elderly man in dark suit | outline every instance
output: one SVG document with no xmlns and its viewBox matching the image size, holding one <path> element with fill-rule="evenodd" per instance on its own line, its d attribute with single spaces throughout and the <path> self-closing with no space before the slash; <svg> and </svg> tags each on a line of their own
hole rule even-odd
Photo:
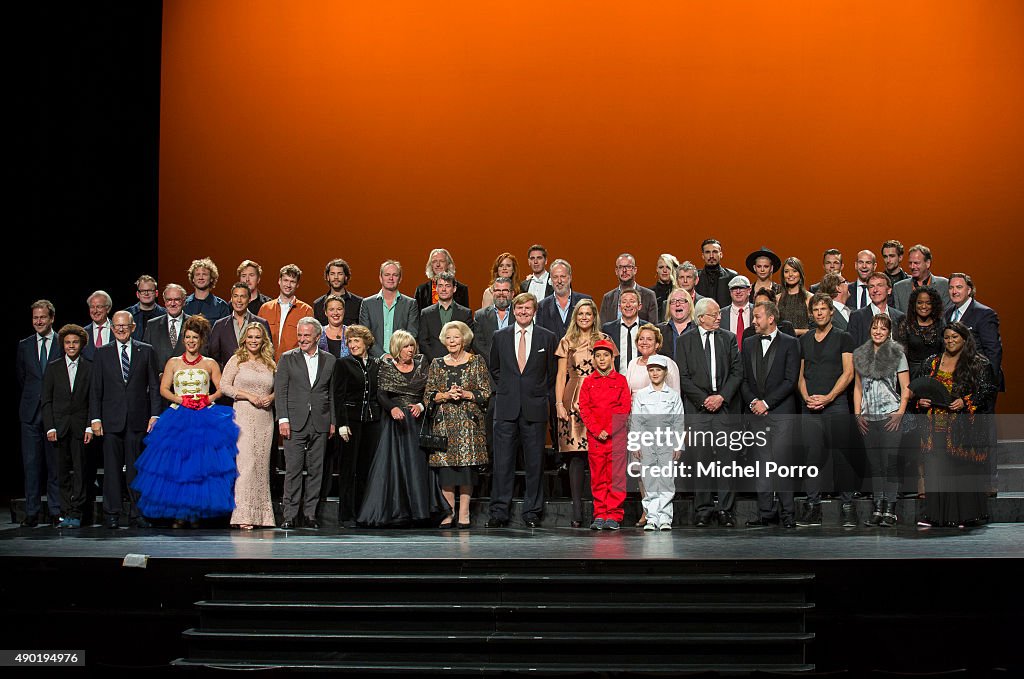
<svg viewBox="0 0 1024 679">
<path fill-rule="evenodd" d="M 251 313 L 248 309 L 250 290 L 248 284 L 241 282 L 237 282 L 231 287 L 229 302 L 232 309 L 232 314 L 219 320 L 212 326 L 208 342 L 208 355 L 216 361 L 222 369 L 238 349 L 246 327 L 253 322 L 257 322 L 264 326 L 270 337 L 269 323 L 263 318 Z M 219 400 L 222 405 L 230 404 L 231 400 L 223 397 Z"/>
<path fill-rule="evenodd" d="M 44 377 L 41 405 L 43 422 L 47 440 L 57 448 L 61 503 L 63 517 L 57 527 L 74 529 L 80 527 L 87 496 L 86 487 L 86 445 L 90 443 L 93 436 L 89 420 L 89 399 L 92 363 L 80 355 L 89 338 L 84 329 L 76 325 L 66 325 L 60 330 L 59 339 L 65 355 L 52 361 Z"/>
<path fill-rule="evenodd" d="M 430 360 L 445 356 L 448 352 L 439 336 L 444 325 L 451 321 L 460 321 L 465 323 L 472 329 L 474 323 L 473 314 L 470 309 L 454 301 L 456 286 L 454 274 L 447 272 L 438 273 L 435 280 L 438 302 L 428 306 L 421 311 L 419 323 L 420 334 L 419 351 Z"/>
<path fill-rule="evenodd" d="M 514 482 L 517 444 L 522 444 L 526 475 L 522 520 L 528 528 L 538 527 L 544 506 L 544 494 L 542 482 L 545 429 L 549 414 L 549 395 L 553 389 L 557 371 L 556 340 L 553 333 L 533 323 L 537 307 L 537 299 L 531 293 L 521 293 L 513 301 L 514 324 L 497 332 L 490 350 L 489 370 L 495 386 L 494 443 L 489 528 L 508 526 Z"/>
<path fill-rule="evenodd" d="M 571 286 L 572 282 L 572 267 L 566 260 L 556 259 L 550 267 L 549 280 L 549 285 L 552 289 L 552 293 L 540 300 L 535 322 L 541 326 L 555 334 L 557 340 L 563 338 L 566 332 L 576 305 L 582 298 L 590 299 L 589 295 L 573 291 Z"/>
<path fill-rule="evenodd" d="M 173 283 L 166 286 L 164 290 L 164 302 L 167 310 L 166 314 L 152 319 L 148 322 L 142 340 L 153 348 L 155 361 L 158 375 L 162 373 L 167 362 L 171 357 L 184 353 L 183 340 L 184 333 L 182 328 L 185 320 L 190 316 L 183 311 L 187 291 L 181 286 Z"/>
<path fill-rule="evenodd" d="M 756 447 L 754 451 L 762 471 L 755 480 L 758 505 L 758 518 L 746 522 L 747 527 L 761 527 L 771 525 L 780 521 L 785 528 L 796 528 L 794 488 L 790 479 L 781 479 L 773 484 L 765 472 L 766 462 L 774 462 L 782 466 L 792 464 L 792 446 L 790 438 L 798 408 L 796 393 L 800 367 L 800 354 L 799 341 L 794 337 L 780 332 L 776 324 L 778 309 L 774 302 L 760 301 L 755 304 L 752 321 L 755 333 L 744 341 L 742 357 L 744 379 L 741 388 L 742 400 L 755 419 L 750 423 L 758 430 L 766 431 L 769 445 Z M 779 508 L 774 507 L 773 490 L 778 492 Z"/>
<path fill-rule="evenodd" d="M 739 413 L 739 392 L 743 377 L 736 336 L 731 332 L 720 329 L 721 310 L 714 298 L 706 297 L 698 302 L 695 310 L 698 330 L 680 335 L 676 341 L 675 358 L 680 374 L 680 384 L 687 416 L 687 423 L 697 432 L 726 432 L 738 425 L 738 419 L 730 416 Z M 717 514 L 719 525 L 734 528 L 736 521 L 734 514 L 735 494 L 731 481 L 726 478 L 698 479 L 695 495 L 695 526 L 708 527 Z M 727 465 L 733 458 L 733 453 L 726 448 L 701 443 L 694 446 L 695 460 L 706 464 L 715 460 Z M 712 498 L 712 488 L 717 488 L 719 503 L 717 513 Z"/>
<path fill-rule="evenodd" d="M 418 338 L 419 317 L 419 308 L 416 300 L 400 293 L 398 287 L 402 279 L 402 266 L 397 260 L 387 260 L 381 264 L 379 276 L 382 289 L 376 294 L 365 298 L 360 307 L 359 324 L 369 328 L 376 341 L 371 348 L 371 355 L 378 358 L 384 355 L 389 345 L 391 334 L 396 330 L 403 329 Z"/>
<path fill-rule="evenodd" d="M 868 293 L 870 301 L 869 305 L 850 314 L 847 330 L 853 341 L 853 347 L 857 348 L 870 340 L 870 329 L 872 320 L 876 314 L 886 314 L 891 318 L 893 328 L 897 327 L 898 322 L 905 314 L 888 303 L 889 296 L 891 291 L 890 283 L 886 273 L 876 272 L 870 275 L 868 279 Z"/>
<path fill-rule="evenodd" d="M 299 527 L 300 504 L 306 527 L 316 529 L 320 527 L 316 517 L 324 467 L 324 454 L 327 440 L 335 434 L 334 375 L 335 357 L 329 353 L 318 349 L 317 343 L 322 333 L 322 326 L 314 317 L 304 317 L 297 322 L 298 347 L 282 354 L 275 377 L 275 398 L 280 434 L 284 440 L 285 470 L 282 529 L 286 530 Z M 304 490 L 302 474 L 304 467 L 307 473 Z"/>
<path fill-rule="evenodd" d="M 620 309 L 619 295 L 626 290 L 635 290 L 640 300 L 638 310 L 639 317 L 643 322 L 658 323 L 658 303 L 654 291 L 636 283 L 635 278 L 637 269 L 635 257 L 628 253 L 623 253 L 616 258 L 615 271 L 620 284 L 605 294 L 600 307 L 601 321 L 608 322 L 614 320 L 618 317 Z"/>
<path fill-rule="evenodd" d="M 103 485 L 105 524 L 108 529 L 119 529 L 122 508 L 121 471 L 124 467 L 131 504 L 130 517 L 132 526 L 144 528 L 150 525 L 139 512 L 137 492 L 130 488 L 135 476 L 135 462 L 142 450 L 143 437 L 152 429 L 162 408 L 155 352 L 149 344 L 131 339 L 134 323 L 129 313 L 122 311 L 113 315 L 115 342 L 98 349 L 93 363 L 90 399 L 91 426 L 94 435 L 103 438 L 104 472 Z"/>
<path fill-rule="evenodd" d="M 26 499 L 25 506 L 25 516 L 20 525 L 27 527 L 37 527 L 42 506 L 41 497 L 42 477 L 44 465 L 46 470 L 46 490 L 51 524 L 56 525 L 59 521 L 61 508 L 57 449 L 47 438 L 41 413 L 41 395 L 43 391 L 45 374 L 51 369 L 49 363 L 63 355 L 63 349 L 52 328 L 56 309 L 49 300 L 41 299 L 31 304 L 33 334 L 19 341 L 16 359 L 16 375 L 21 391 L 19 410 L 23 467 Z"/>
<path fill-rule="evenodd" d="M 112 298 L 108 293 L 102 290 L 96 290 L 87 299 L 88 311 L 91 322 L 84 327 L 89 340 L 83 350 L 83 354 L 88 360 L 93 360 L 96 351 L 99 347 L 113 342 L 113 335 L 109 315 L 112 308 Z"/>
</svg>

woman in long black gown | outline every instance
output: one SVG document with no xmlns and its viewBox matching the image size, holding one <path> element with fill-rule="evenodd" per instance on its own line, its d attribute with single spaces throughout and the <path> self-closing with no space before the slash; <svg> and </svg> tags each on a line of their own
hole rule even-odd
<svg viewBox="0 0 1024 679">
<path fill-rule="evenodd" d="M 418 354 L 415 338 L 407 332 L 399 330 L 393 333 L 389 345 L 390 357 L 382 359 L 378 377 L 378 399 L 383 409 L 381 435 L 369 471 L 365 495 L 356 520 L 358 524 L 370 527 L 381 527 L 435 524 L 440 517 L 451 513 L 451 508 L 444 498 L 436 478 L 429 469 L 426 455 L 419 445 L 420 419 L 424 411 L 424 394 L 428 373 L 428 365 L 422 354 Z"/>
</svg>

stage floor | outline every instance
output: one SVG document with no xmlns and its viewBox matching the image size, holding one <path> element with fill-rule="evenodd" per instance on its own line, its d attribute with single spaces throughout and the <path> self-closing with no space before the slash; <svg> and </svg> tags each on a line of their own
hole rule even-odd
<svg viewBox="0 0 1024 679">
<path fill-rule="evenodd" d="M 780 529 L 677 528 L 671 532 L 646 532 L 632 527 L 616 532 L 563 528 L 539 528 L 473 529 L 458 531 L 420 530 L 258 530 L 243 532 L 238 530 L 106 529 L 98 527 L 59 531 L 50 527 L 20 528 L 14 524 L 0 525 L 0 557 L 75 558 L 123 559 L 127 554 L 144 554 L 151 559 L 338 560 L 412 559 L 421 560 L 618 560 L 622 559 L 763 561 L 768 560 L 821 561 L 891 559 L 1018 559 L 1024 557 L 1024 523 L 996 523 L 973 529 L 918 529 L 910 525 L 893 529 L 811 527 L 788 531 Z"/>
</svg>

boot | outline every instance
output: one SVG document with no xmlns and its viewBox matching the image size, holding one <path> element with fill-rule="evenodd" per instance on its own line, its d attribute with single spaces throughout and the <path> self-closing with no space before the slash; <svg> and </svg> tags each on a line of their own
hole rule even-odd
<svg viewBox="0 0 1024 679">
<path fill-rule="evenodd" d="M 892 527 L 896 526 L 898 519 L 896 512 L 896 501 L 887 501 L 885 504 L 880 525 L 883 527 Z"/>
<path fill-rule="evenodd" d="M 884 503 L 881 501 L 877 501 L 874 505 L 873 511 L 869 518 L 865 520 L 864 525 L 870 527 L 875 527 L 881 525 L 883 519 Z"/>
<path fill-rule="evenodd" d="M 854 503 L 850 502 L 851 503 L 844 503 L 841 507 L 841 521 L 843 527 L 856 527 L 858 523 L 857 518 L 857 514 Z"/>
</svg>

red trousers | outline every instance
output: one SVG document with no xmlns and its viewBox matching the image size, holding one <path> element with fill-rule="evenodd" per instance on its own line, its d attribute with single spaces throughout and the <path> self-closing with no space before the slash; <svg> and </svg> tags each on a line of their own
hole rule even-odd
<svg viewBox="0 0 1024 679">
<path fill-rule="evenodd" d="M 594 518 L 611 519 L 621 523 L 623 519 L 623 505 L 626 495 L 626 453 L 625 449 L 613 450 L 612 439 L 601 442 L 591 435 L 588 440 L 588 454 L 594 510 Z"/>
</svg>

